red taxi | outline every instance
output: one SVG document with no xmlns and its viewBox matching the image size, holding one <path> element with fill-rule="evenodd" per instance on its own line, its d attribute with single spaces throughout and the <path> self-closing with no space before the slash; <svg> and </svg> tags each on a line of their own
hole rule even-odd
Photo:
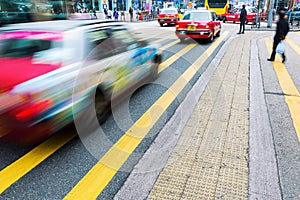
<svg viewBox="0 0 300 200">
<path fill-rule="evenodd" d="M 161 9 L 159 14 L 157 15 L 158 23 L 159 23 L 161 27 L 162 26 L 165 24 L 170 25 L 168 24 L 172 24 L 176 25 L 179 20 L 178 12 L 176 8 L 168 8 L 166 9 Z"/>
<path fill-rule="evenodd" d="M 227 21 L 235 23 L 236 22 L 240 22 L 240 14 L 241 8 L 233 10 L 233 12 L 222 15 L 223 22 L 225 23 Z M 258 10 L 256 8 L 252 7 L 246 7 L 247 14 L 246 19 L 247 17 L 246 24 L 250 22 L 251 23 L 255 24 L 256 23 L 256 19 L 258 14 Z M 262 13 L 260 18 L 261 20 L 265 20 L 266 18 L 266 13 Z"/>
<path fill-rule="evenodd" d="M 145 42 L 137 41 L 124 25 L 115 22 L 96 20 L 63 20 L 56 21 L 16 24 L 0 28 L 0 61 L 1 65 L 0 82 L 0 141 L 6 141 L 21 144 L 31 144 L 41 141 L 60 129 L 76 120 L 86 123 L 85 130 L 94 128 L 88 119 L 92 118 L 94 112 L 99 122 L 104 121 L 108 111 L 115 105 L 137 88 L 154 79 L 158 76 L 158 66 L 161 60 L 160 55 L 156 46 L 149 45 Z"/>
<path fill-rule="evenodd" d="M 209 41 L 210 42 L 214 41 L 214 37 L 216 37 L 220 36 L 221 28 L 221 22 L 217 21 L 217 17 L 215 12 L 210 10 L 194 10 L 190 11 L 186 11 L 181 21 L 178 22 L 175 33 L 178 38 L 182 41 L 186 38 L 200 39 L 204 39 Z"/>
</svg>

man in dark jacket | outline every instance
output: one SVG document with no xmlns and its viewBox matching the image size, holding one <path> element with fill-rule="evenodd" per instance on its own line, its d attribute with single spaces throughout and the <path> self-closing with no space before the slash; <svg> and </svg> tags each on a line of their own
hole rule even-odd
<svg viewBox="0 0 300 200">
<path fill-rule="evenodd" d="M 242 34 L 240 33 L 244 34 L 245 29 L 245 25 L 247 18 L 246 19 L 247 13 L 247 12 L 245 8 L 245 5 L 243 5 L 240 13 L 240 28 L 238 34 Z"/>
<path fill-rule="evenodd" d="M 129 10 L 130 18 L 130 22 L 134 21 L 133 20 L 133 10 L 131 6 L 130 6 Z"/>
<path fill-rule="evenodd" d="M 287 21 L 284 17 L 285 16 L 285 12 L 282 10 L 283 11 L 279 11 L 279 20 L 277 21 L 276 32 L 275 37 L 274 35 L 273 47 L 271 57 L 266 60 L 271 61 L 275 61 L 276 49 L 280 41 L 284 40 L 286 36 L 289 31 L 289 25 Z M 282 53 L 282 62 L 284 63 L 286 59 L 286 57 L 284 53 Z"/>
</svg>

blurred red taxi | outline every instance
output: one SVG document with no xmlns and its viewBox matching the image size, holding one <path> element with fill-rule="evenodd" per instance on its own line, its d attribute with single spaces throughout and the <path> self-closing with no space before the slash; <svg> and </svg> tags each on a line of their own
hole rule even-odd
<svg viewBox="0 0 300 200">
<path fill-rule="evenodd" d="M 159 23 L 161 27 L 162 26 L 165 24 L 169 25 L 170 24 L 177 24 L 177 23 L 179 19 L 178 12 L 176 8 L 167 8 L 165 9 L 161 9 L 159 14 L 157 15 L 158 23 Z"/>
<path fill-rule="evenodd" d="M 0 61 L 1 65 L 0 82 L 0 140 L 12 142 L 19 144 L 30 144 L 44 139 L 56 131 L 71 123 L 78 114 L 86 109 L 93 101 L 96 114 L 99 121 L 103 120 L 106 112 L 110 110 L 111 102 L 115 100 L 120 102 L 122 97 L 126 96 L 129 91 L 142 85 L 148 81 L 154 80 L 158 74 L 157 69 L 161 59 L 157 47 L 151 46 L 144 42 L 137 41 L 124 25 L 108 21 L 92 20 L 69 20 L 65 21 L 56 21 L 16 24 L 7 26 L 0 29 Z"/>
<path fill-rule="evenodd" d="M 240 14 L 241 8 L 237 8 L 239 9 L 235 9 L 230 13 L 229 13 L 222 15 L 223 22 L 225 23 L 226 21 L 236 23 L 236 22 L 240 22 Z M 258 10 L 256 8 L 252 7 L 246 7 L 247 15 L 246 17 L 247 19 L 245 23 L 247 24 L 248 23 L 256 24 L 256 22 L 258 14 Z M 266 13 L 261 13 L 261 15 L 258 20 L 266 20 Z"/>
<path fill-rule="evenodd" d="M 215 39 L 213 38 L 216 37 L 220 36 L 221 28 L 221 22 L 217 21 L 217 17 L 215 12 L 214 11 L 206 10 L 194 10 L 190 11 L 186 11 L 181 21 L 177 22 L 175 34 L 180 40 L 184 40 L 185 38 L 202 39 L 209 40 L 207 41 L 211 42 Z"/>
</svg>

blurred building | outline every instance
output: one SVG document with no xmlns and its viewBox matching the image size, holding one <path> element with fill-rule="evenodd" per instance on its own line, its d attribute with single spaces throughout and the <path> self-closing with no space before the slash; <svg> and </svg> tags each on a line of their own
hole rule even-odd
<svg viewBox="0 0 300 200">
<path fill-rule="evenodd" d="M 86 8 L 89 10 L 93 10 L 100 14 L 104 14 L 104 8 L 111 10 L 117 9 L 119 11 L 128 11 L 130 6 L 135 10 L 145 10 L 152 11 L 163 8 L 166 3 L 171 2 L 177 9 L 185 9 L 188 3 L 192 3 L 194 7 L 203 7 L 205 0 L 0 0 L 0 20 L 2 24 L 20 22 L 65 19 L 69 17 L 73 13 L 77 13 L 82 11 Z M 236 6 L 240 4 L 244 4 L 254 6 L 260 5 L 260 8 L 267 9 L 271 0 L 229 0 L 230 3 Z M 294 4 L 299 4 L 300 0 L 274 0 L 274 8 L 284 7 L 285 8 L 291 8 Z"/>
<path fill-rule="evenodd" d="M 11 23 L 27 22 L 38 21 L 52 20 L 59 19 L 65 19 L 68 17 L 68 13 L 72 12 L 72 8 L 71 4 L 72 0 L 69 1 L 55 0 L 0 0 L 0 25 Z"/>
</svg>

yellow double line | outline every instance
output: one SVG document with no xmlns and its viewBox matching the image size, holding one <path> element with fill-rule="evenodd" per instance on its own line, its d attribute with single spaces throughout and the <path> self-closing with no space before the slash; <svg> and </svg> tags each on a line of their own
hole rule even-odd
<svg viewBox="0 0 300 200">
<path fill-rule="evenodd" d="M 108 184 L 128 158 L 145 137 L 151 129 L 170 105 L 204 63 L 212 54 L 215 49 L 222 41 L 228 33 L 226 32 L 208 48 L 206 52 L 199 57 L 177 80 L 134 124 L 100 160 L 79 182 L 69 193 L 64 199 L 96 199 L 98 196 Z"/>
<path fill-rule="evenodd" d="M 76 136 L 76 133 L 68 132 L 61 135 L 56 134 L 52 137 L 29 152 L 22 157 L 11 164 L 2 170 L 0 172 L 0 194 L 4 192 L 5 190 L 35 167 L 55 152 L 72 139 Z M 178 58 L 191 49 L 197 45 L 191 44 L 186 47 L 177 53 L 179 56 L 173 56 L 161 64 L 159 70 L 160 72 L 164 70 L 167 66 L 167 65 L 172 63 Z M 177 40 L 164 46 L 159 49 L 164 50 L 180 42 Z"/>
<path fill-rule="evenodd" d="M 276 59 L 275 62 L 272 62 L 275 71 L 280 85 L 284 94 L 285 101 L 289 108 L 291 117 L 293 122 L 298 139 L 299 143 L 300 141 L 300 94 L 288 72 L 281 60 Z M 288 38 L 286 40 L 289 45 L 295 50 L 298 55 L 300 55 L 300 48 L 296 45 Z M 266 37 L 265 42 L 270 55 L 272 47 L 272 43 L 271 39 L 267 38 Z"/>
<path fill-rule="evenodd" d="M 37 147 L 32 150 L 22 157 L 13 163 L 2 170 L 0 172 L 0 194 L 3 192 L 14 183 L 43 161 L 76 136 L 76 134 L 72 132 L 69 131 L 61 135 L 57 134 L 52 137 Z"/>
</svg>

